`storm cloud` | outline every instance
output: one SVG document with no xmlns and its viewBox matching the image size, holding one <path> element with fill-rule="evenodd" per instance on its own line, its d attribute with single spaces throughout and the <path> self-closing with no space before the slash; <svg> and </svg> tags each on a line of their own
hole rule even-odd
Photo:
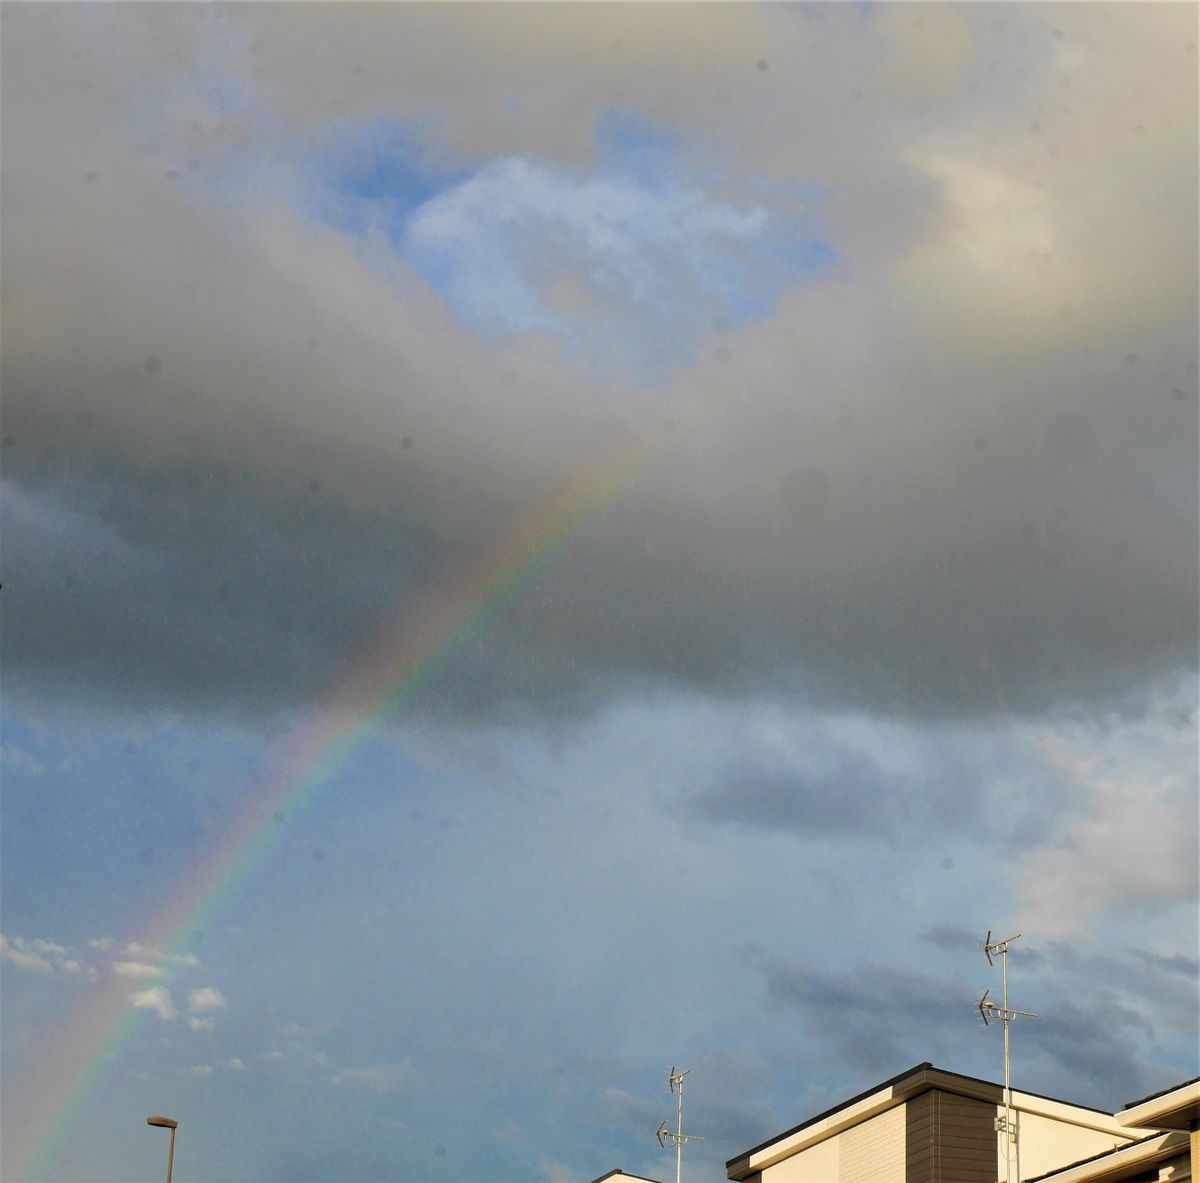
<svg viewBox="0 0 1200 1183">
<path fill-rule="evenodd" d="M 852 196 L 828 219 L 819 194 L 806 201 L 836 263 L 831 280 L 775 294 L 769 314 L 745 318 L 735 278 L 728 311 L 662 393 L 638 394 L 636 365 L 614 342 L 599 369 L 546 330 L 476 340 L 379 229 L 360 236 L 330 221 L 293 164 L 302 148 L 393 86 L 394 118 L 419 125 L 421 75 L 347 62 L 321 111 L 303 70 L 331 15 L 316 7 L 200 20 L 194 9 L 121 16 L 16 9 L 6 21 L 5 416 L 7 671 L 20 684 L 101 699 L 271 711 L 310 701 L 428 596 L 441 596 L 587 466 L 647 437 L 646 459 L 618 498 L 584 517 L 570 543 L 528 581 L 440 705 L 454 711 L 585 702 L 623 679 L 677 682 L 727 691 L 752 683 L 894 714 L 1031 711 L 1059 701 L 1110 700 L 1157 673 L 1194 661 L 1196 584 L 1195 309 L 1190 156 L 1172 97 L 1187 67 L 1171 13 L 1135 25 L 1166 60 L 1143 105 L 1171 113 L 1171 126 L 1128 141 L 1140 164 L 1117 177 L 1089 149 L 1090 123 L 1111 113 L 1109 92 L 1056 101 L 1056 152 L 1038 154 L 1021 108 L 1068 76 L 1086 91 L 1102 82 L 1048 35 L 1003 115 L 987 115 L 988 159 L 950 134 L 912 138 L 907 121 L 930 100 L 900 63 L 927 51 L 952 78 L 968 67 L 1004 72 L 1014 62 L 980 10 L 921 39 L 896 13 L 851 52 L 835 34 L 845 19 L 714 9 L 700 25 L 751 45 L 768 30 L 796 52 L 788 68 L 756 68 L 757 51 L 727 84 L 734 110 L 772 88 L 825 121 L 818 151 L 798 128 L 777 150 Z M 594 136 L 629 66 L 610 48 L 584 74 L 538 80 L 576 112 L 566 143 L 538 140 L 536 120 L 494 129 L 503 149 L 568 171 L 599 150 Z M 483 77 L 510 52 L 479 42 L 476 22 L 412 7 L 353 13 L 379 46 L 461 36 L 459 65 Z M 720 172 L 723 160 L 691 139 L 715 82 L 662 60 L 672 86 L 649 103 L 679 170 Z M 218 116 L 230 104 L 173 67 L 216 54 L 257 104 L 254 119 Z M 667 30 L 654 9 L 618 14 L 589 9 L 585 23 L 647 54 Z M 842 93 L 845 78 L 889 60 L 894 112 L 863 121 Z M 150 48 L 163 55 L 139 85 L 161 89 L 156 126 L 133 126 L 126 64 Z M 916 177 L 935 210 L 903 240 L 878 240 L 881 200 L 905 209 Z M 715 189 L 708 200 L 784 225 L 795 211 L 769 185 L 757 197 Z M 455 129 L 485 127 L 486 86 L 439 108 Z M 1082 28 L 1077 41 L 1096 55 L 1124 30 L 1125 16 Z M 842 72 L 798 68 L 827 44 L 844 56 Z M 456 169 L 470 171 L 478 144 L 448 135 Z M 754 136 L 727 149 L 771 175 Z M 1081 211 L 1072 194 L 1100 184 L 1108 199 Z M 547 234 L 540 268 L 567 266 Z"/>
</svg>

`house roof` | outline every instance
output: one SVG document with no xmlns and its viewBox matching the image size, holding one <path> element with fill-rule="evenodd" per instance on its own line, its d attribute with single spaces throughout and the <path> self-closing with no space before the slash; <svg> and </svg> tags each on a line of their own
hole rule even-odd
<svg viewBox="0 0 1200 1183">
<path fill-rule="evenodd" d="M 1186 1130 L 1200 1120 L 1200 1076 L 1128 1104 L 1114 1116 L 1124 1125 L 1141 1128 Z"/>
<path fill-rule="evenodd" d="M 633 1180 L 636 1183 L 658 1183 L 658 1181 L 649 1179 L 643 1176 L 631 1175 L 625 1172 L 620 1168 L 615 1168 L 591 1181 L 591 1183 L 603 1183 L 608 1180 L 623 1179 Z"/>
<path fill-rule="evenodd" d="M 768 1161 L 760 1161 L 751 1166 L 751 1160 L 776 1147 L 781 1158 L 795 1152 L 800 1146 L 786 1147 L 782 1144 L 792 1141 L 801 1142 L 806 1131 L 815 1140 L 828 1136 L 933 1088 L 962 1093 L 982 1100 L 1000 1102 L 1003 1087 L 997 1083 L 941 1069 L 926 1061 L 874 1086 L 730 1159 L 726 1165 L 730 1178 L 737 1178 L 768 1165 Z M 1100 1115 L 1110 1126 L 1114 1124 L 1111 1112 L 1021 1090 L 1013 1090 L 1017 1095 Z"/>
<path fill-rule="evenodd" d="M 1124 1103 L 1123 1109 L 1131 1109 L 1148 1101 L 1152 1101 L 1193 1084 L 1200 1082 L 1200 1075 L 1185 1081 L 1172 1085 L 1141 1098 Z"/>
</svg>

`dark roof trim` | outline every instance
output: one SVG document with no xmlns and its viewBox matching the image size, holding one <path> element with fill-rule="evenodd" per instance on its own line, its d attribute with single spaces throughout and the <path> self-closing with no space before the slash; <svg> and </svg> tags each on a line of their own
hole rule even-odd
<svg viewBox="0 0 1200 1183">
<path fill-rule="evenodd" d="M 820 1113 L 742 1153 L 727 1161 L 727 1170 L 735 1164 L 773 1145 L 854 1105 L 887 1088 L 892 1087 L 922 1071 L 931 1071 L 972 1084 L 1001 1089 L 1001 1084 L 939 1068 L 927 1061 L 918 1064 Z M 1062 1104 L 1112 1117 L 1111 1111 L 1079 1104 L 1018 1088 L 1014 1092 Z"/>
<path fill-rule="evenodd" d="M 922 1062 L 881 1083 L 877 1084 L 773 1137 L 727 1161 L 726 1166 L 728 1168 L 738 1161 L 745 1159 L 774 1144 L 793 1135 L 810 1126 L 822 1121 L 886 1088 L 893 1086 L 920 1071 L 934 1068 L 931 1062 Z"/>
<path fill-rule="evenodd" d="M 1041 1180 L 1052 1178 L 1061 1173 L 1091 1162 L 1094 1162 L 1126 1150 L 1149 1142 L 1156 1138 L 1163 1138 L 1167 1135 L 1162 1131 L 1158 1131 L 1147 1136 L 1097 1153 L 1091 1156 L 1066 1164 L 1061 1165 L 1050 1171 L 1026 1181 L 1026 1183 L 1037 1183 Z"/>
<path fill-rule="evenodd" d="M 630 1176 L 625 1173 L 622 1168 L 616 1168 L 591 1181 L 591 1183 L 604 1183 L 604 1181 L 612 1179 L 616 1177 L 630 1178 L 641 1181 L 645 1178 L 641 1176 Z M 656 1181 L 645 1179 L 644 1183 L 656 1183 Z"/>
<path fill-rule="evenodd" d="M 1146 1102 L 1150 1101 L 1187 1087 L 1200 1081 L 1200 1075 L 1170 1086 L 1144 1097 L 1126 1103 L 1119 1112 L 1131 1109 Z"/>
</svg>

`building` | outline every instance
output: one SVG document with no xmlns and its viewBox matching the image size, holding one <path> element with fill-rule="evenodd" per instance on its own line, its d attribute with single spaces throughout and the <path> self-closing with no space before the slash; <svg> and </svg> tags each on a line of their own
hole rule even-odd
<svg viewBox="0 0 1200 1183">
<path fill-rule="evenodd" d="M 957 1074 L 924 1062 L 729 1160 L 727 1178 L 746 1183 L 995 1183 L 1006 1178 L 1005 1155 L 1011 1144 L 998 1126 L 1005 1113 L 1003 1090 L 999 1084 Z M 1012 1095 L 1013 1124 L 1018 1134 L 1011 1178 L 1028 1183 L 1111 1183 L 1169 1179 L 1176 1183 L 1192 1179 L 1191 1161 L 1198 1152 L 1200 1082 L 1193 1081 L 1127 1106 L 1115 1114 L 1014 1089 Z"/>
<path fill-rule="evenodd" d="M 1200 1160 L 1200 1077 L 1135 1102 L 1131 1102 L 1114 1115 L 1123 1126 L 1144 1132 L 1137 1140 L 1089 1158 L 1066 1164 L 1037 1178 L 1036 1183 L 1132 1183 L 1144 1180 L 1180 1182 L 1197 1178 L 1196 1167 Z"/>
</svg>

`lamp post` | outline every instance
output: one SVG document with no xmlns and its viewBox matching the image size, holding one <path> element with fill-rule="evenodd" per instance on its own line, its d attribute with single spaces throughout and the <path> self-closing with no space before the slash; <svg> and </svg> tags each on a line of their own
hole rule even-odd
<svg viewBox="0 0 1200 1183">
<path fill-rule="evenodd" d="M 146 1119 L 148 1125 L 166 1128 L 170 1129 L 170 1140 L 169 1144 L 166 1183 L 172 1183 L 173 1157 L 175 1134 L 178 1122 L 168 1117 L 158 1116 L 150 1116 Z"/>
</svg>

